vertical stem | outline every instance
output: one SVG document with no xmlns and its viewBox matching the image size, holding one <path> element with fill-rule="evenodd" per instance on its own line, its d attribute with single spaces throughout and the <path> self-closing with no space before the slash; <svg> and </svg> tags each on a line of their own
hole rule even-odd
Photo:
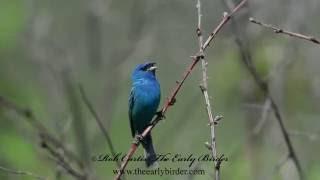
<svg viewBox="0 0 320 180">
<path fill-rule="evenodd" d="M 198 22 L 197 33 L 199 45 L 199 49 L 201 61 L 202 69 L 202 82 L 200 86 L 202 93 L 204 97 L 206 108 L 207 113 L 210 126 L 211 134 L 211 147 L 210 149 L 213 157 L 216 158 L 217 156 L 216 142 L 215 129 L 214 119 L 213 116 L 212 109 L 209 97 L 208 90 L 208 84 L 207 79 L 208 81 L 207 69 L 208 63 L 204 56 L 203 47 L 203 38 L 201 30 L 201 20 L 202 16 L 201 11 L 201 1 L 199 0 L 197 2 Z M 215 169 L 215 180 L 219 180 L 220 178 L 220 165 L 221 164 L 216 161 L 214 161 Z"/>
</svg>

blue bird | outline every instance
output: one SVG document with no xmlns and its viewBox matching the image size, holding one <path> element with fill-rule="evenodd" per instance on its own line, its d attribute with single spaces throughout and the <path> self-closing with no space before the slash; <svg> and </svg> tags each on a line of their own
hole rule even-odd
<svg viewBox="0 0 320 180">
<path fill-rule="evenodd" d="M 132 86 L 129 99 L 129 117 L 131 129 L 132 136 L 139 135 L 143 132 L 145 128 L 149 125 L 152 120 L 154 115 L 157 113 L 157 109 L 159 105 L 161 93 L 160 92 L 160 87 L 159 83 L 156 78 L 155 72 L 157 68 L 155 65 L 157 63 L 145 63 L 137 65 L 132 74 Z M 152 142 L 151 134 L 149 133 L 143 140 L 141 143 L 145 151 L 146 166 L 149 167 L 156 162 L 156 154 Z"/>
</svg>

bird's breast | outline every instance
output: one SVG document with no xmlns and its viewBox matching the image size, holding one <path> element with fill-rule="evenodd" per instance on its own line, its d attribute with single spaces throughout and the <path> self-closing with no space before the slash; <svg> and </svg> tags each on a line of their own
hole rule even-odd
<svg viewBox="0 0 320 180">
<path fill-rule="evenodd" d="M 145 83 L 138 85 L 136 85 L 134 90 L 135 92 L 135 103 L 134 107 L 135 109 L 134 111 L 138 114 L 152 114 L 153 117 L 153 115 L 157 109 L 160 101 L 160 88 L 158 83 L 156 82 L 148 82 L 150 83 Z"/>
<path fill-rule="evenodd" d="M 137 88 L 136 93 L 136 101 L 139 101 L 140 105 L 148 107 L 155 105 L 158 105 L 160 98 L 160 91 L 159 87 L 145 86 L 141 86 Z"/>
</svg>

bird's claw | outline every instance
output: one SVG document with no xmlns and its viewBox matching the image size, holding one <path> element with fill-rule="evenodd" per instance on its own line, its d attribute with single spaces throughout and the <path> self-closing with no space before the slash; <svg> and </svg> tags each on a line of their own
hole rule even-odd
<svg viewBox="0 0 320 180">
<path fill-rule="evenodd" d="M 161 109 L 160 111 L 156 112 L 157 117 L 161 120 L 166 118 Z"/>
<path fill-rule="evenodd" d="M 176 98 L 172 98 L 169 103 L 170 106 L 174 105 L 176 101 Z"/>
<path fill-rule="evenodd" d="M 143 136 L 139 134 L 137 134 L 136 136 L 135 134 L 135 138 L 134 142 L 135 144 L 139 144 L 139 141 L 140 143 L 143 139 Z"/>
</svg>

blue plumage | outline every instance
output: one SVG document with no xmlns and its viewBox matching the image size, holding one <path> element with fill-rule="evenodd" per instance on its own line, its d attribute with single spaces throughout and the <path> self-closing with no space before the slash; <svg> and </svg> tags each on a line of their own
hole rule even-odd
<svg viewBox="0 0 320 180">
<path fill-rule="evenodd" d="M 141 134 L 145 128 L 149 125 L 154 115 L 157 111 L 159 105 L 160 99 L 160 86 L 156 78 L 155 73 L 156 68 L 155 63 L 145 63 L 137 65 L 132 74 L 132 88 L 130 93 L 129 104 L 129 116 L 132 135 Z M 151 133 L 144 138 L 142 145 L 145 150 L 146 159 L 146 163 L 148 167 L 153 164 L 156 160 L 156 155 L 152 143 Z"/>
</svg>

